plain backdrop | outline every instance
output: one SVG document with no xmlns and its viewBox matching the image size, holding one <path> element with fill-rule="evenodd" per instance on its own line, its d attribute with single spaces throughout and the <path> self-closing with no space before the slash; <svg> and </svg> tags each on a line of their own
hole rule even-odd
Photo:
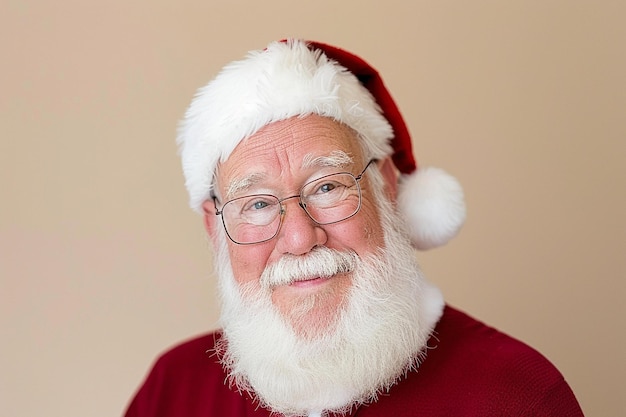
<svg viewBox="0 0 626 417">
<path fill-rule="evenodd" d="M 0 415 L 4 417 L 119 416 L 157 354 L 178 341 L 215 328 L 218 310 L 210 254 L 200 217 L 189 209 L 175 143 L 176 127 L 196 89 L 209 81 L 224 64 L 281 37 L 301 37 L 335 44 L 359 54 L 379 70 L 409 123 L 419 164 L 443 167 L 464 183 L 469 217 L 460 235 L 445 247 L 417 254 L 428 277 L 443 289 L 448 302 L 534 346 L 557 365 L 571 385 L 588 416 L 626 416 L 625 254 L 626 244 L 626 3 L 622 1 L 537 0 L 485 1 L 226 1 L 90 1 L 2 0 L 0 14 Z"/>
</svg>

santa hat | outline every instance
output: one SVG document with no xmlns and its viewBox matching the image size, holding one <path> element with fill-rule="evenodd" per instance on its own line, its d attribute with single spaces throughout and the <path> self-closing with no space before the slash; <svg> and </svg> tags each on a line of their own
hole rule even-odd
<svg viewBox="0 0 626 417">
<path fill-rule="evenodd" d="M 292 117 L 315 114 L 331 118 L 348 126 L 354 130 L 371 158 L 381 159 L 390 155 L 401 176 L 397 207 L 407 220 L 413 244 L 417 249 L 426 249 L 442 245 L 456 235 L 465 220 L 465 207 L 462 189 L 456 179 L 438 168 L 418 168 L 413 153 L 410 134 L 398 109 L 377 71 L 359 57 L 341 49 L 321 43 L 296 40 L 273 42 L 263 50 L 250 52 L 244 59 L 227 65 L 214 80 L 199 90 L 180 125 L 178 140 L 191 208 L 201 213 L 202 203 L 211 197 L 215 171 L 219 162 L 224 162 L 240 141 L 252 135 L 265 125 Z"/>
</svg>

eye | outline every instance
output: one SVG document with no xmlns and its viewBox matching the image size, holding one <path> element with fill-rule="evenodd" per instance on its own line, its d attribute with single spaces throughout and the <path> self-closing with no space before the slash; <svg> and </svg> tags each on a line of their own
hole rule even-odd
<svg viewBox="0 0 626 417">
<path fill-rule="evenodd" d="M 252 208 L 256 209 L 256 210 L 265 208 L 268 205 L 267 202 L 263 201 L 257 201 L 252 204 Z"/>
<path fill-rule="evenodd" d="M 271 202 L 266 199 L 262 199 L 258 198 L 256 199 L 252 199 L 247 202 L 243 208 L 244 211 L 259 211 L 268 208 L 271 204 Z"/>
<path fill-rule="evenodd" d="M 318 188 L 318 192 L 323 193 L 327 193 L 333 191 L 335 188 L 336 190 L 337 184 L 335 183 L 330 182 L 322 184 Z"/>
</svg>

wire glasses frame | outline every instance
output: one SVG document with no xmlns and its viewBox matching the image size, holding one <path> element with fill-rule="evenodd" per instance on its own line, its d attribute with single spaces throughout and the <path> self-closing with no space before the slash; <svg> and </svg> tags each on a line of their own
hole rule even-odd
<svg viewBox="0 0 626 417">
<path fill-rule="evenodd" d="M 280 199 L 272 194 L 253 194 L 229 200 L 218 210 L 217 205 L 217 197 L 213 195 L 213 201 L 215 208 L 215 214 L 221 216 L 223 225 L 229 239 L 237 244 L 246 245 L 266 242 L 276 237 L 281 227 L 286 210 L 283 202 L 290 199 L 299 198 L 298 203 L 312 221 L 319 225 L 325 225 L 337 223 L 348 219 L 357 214 L 361 207 L 362 200 L 360 182 L 368 167 L 378 160 L 372 158 L 357 177 L 348 172 L 340 172 L 323 176 L 306 183 L 301 188 L 298 194 Z"/>
</svg>

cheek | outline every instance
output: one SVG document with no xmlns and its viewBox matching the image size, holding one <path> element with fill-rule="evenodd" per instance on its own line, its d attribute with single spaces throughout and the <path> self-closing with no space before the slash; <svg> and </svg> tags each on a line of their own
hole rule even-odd
<svg viewBox="0 0 626 417">
<path fill-rule="evenodd" d="M 232 244 L 229 247 L 229 252 L 233 273 L 236 281 L 240 284 L 247 283 L 258 280 L 264 269 L 267 263 L 271 250 L 263 247 L 263 245 L 258 245 L 244 246 Z"/>
<path fill-rule="evenodd" d="M 341 245 L 352 249 L 361 254 L 374 251 L 384 246 L 384 234 L 380 225 L 380 220 L 376 210 L 364 206 L 355 217 L 344 222 L 336 224 L 332 231 L 333 240 Z"/>
</svg>

